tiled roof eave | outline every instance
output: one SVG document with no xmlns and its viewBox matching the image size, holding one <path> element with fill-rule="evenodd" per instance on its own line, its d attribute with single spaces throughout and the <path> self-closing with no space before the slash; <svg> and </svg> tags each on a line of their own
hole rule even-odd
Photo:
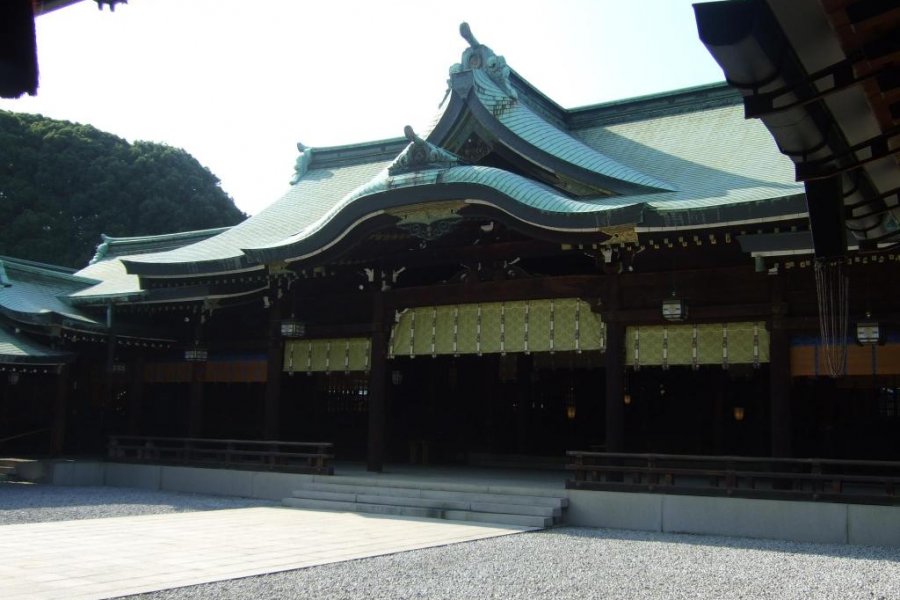
<svg viewBox="0 0 900 600">
<path fill-rule="evenodd" d="M 81 294 L 77 296 L 66 296 L 66 302 L 73 306 L 86 306 L 116 304 L 123 304 L 141 301 L 147 295 L 147 291 L 143 290 L 136 292 L 129 292 L 105 294 L 98 294 L 94 295 L 90 294 L 90 290 L 86 290 Z"/>
<path fill-rule="evenodd" d="M 120 259 L 129 274 L 152 278 L 173 276 L 175 277 L 204 276 L 229 273 L 243 272 L 263 269 L 264 265 L 255 262 L 245 254 L 219 259 L 175 262 L 145 262 L 126 259 Z"/>
<path fill-rule="evenodd" d="M 582 154 L 592 157 L 596 161 L 608 163 L 606 168 L 621 172 L 622 177 L 577 164 L 557 155 L 520 135 L 519 131 L 510 128 L 487 106 L 475 87 L 477 83 L 473 81 L 473 88 L 466 93 L 466 105 L 473 117 L 501 143 L 515 152 L 548 169 L 589 185 L 623 195 L 675 191 L 672 186 L 617 162 L 603 155 L 596 149 L 586 145 L 566 131 L 560 130 L 526 108 L 521 106 L 515 109 L 531 117 L 531 122 L 557 140 L 560 148 L 567 147 L 571 152 L 574 145 Z"/>
<path fill-rule="evenodd" d="M 732 224 L 762 223 L 764 222 L 807 217 L 805 194 L 800 193 L 764 199 L 700 208 L 686 208 L 667 210 L 656 207 L 648 207 L 643 220 L 638 226 L 638 231 L 648 231 L 670 229 L 682 229 L 726 226 Z"/>
<path fill-rule="evenodd" d="M 57 326 L 69 329 L 88 330 L 101 332 L 106 330 L 106 325 L 86 318 L 82 319 L 73 318 L 53 311 L 35 312 L 18 311 L 5 307 L 0 306 L 0 312 L 10 320 L 24 324 L 37 325 L 45 327 Z"/>
<path fill-rule="evenodd" d="M 519 199 L 486 183 L 475 181 L 449 181 L 435 175 L 428 184 L 399 186 L 395 180 L 386 181 L 380 186 L 366 186 L 366 192 L 350 201 L 330 219 L 307 235 L 287 240 L 282 244 L 243 250 L 251 259 L 262 263 L 279 260 L 295 260 L 316 254 L 352 227 L 377 214 L 383 214 L 386 210 L 412 205 L 463 199 L 469 205 L 487 205 L 537 229 L 575 234 L 594 233 L 600 235 L 603 228 L 640 221 L 643 205 L 639 204 L 580 212 L 564 212 L 544 210 L 524 203 Z M 514 176 L 529 184 L 528 180 Z"/>
<path fill-rule="evenodd" d="M 72 362 L 76 357 L 73 353 L 52 349 L 30 339 L 19 333 L 13 333 L 7 326 L 0 326 L 0 364 L 38 366 L 54 366 Z"/>
<path fill-rule="evenodd" d="M 78 357 L 74 354 L 70 353 L 66 353 L 27 355 L 12 355 L 0 352 L 0 364 L 15 365 L 25 365 L 33 367 L 56 366 L 72 362 Z"/>
</svg>

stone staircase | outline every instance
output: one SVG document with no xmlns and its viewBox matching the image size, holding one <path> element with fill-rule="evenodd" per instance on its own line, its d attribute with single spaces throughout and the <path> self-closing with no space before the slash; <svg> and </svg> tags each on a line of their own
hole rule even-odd
<svg viewBox="0 0 900 600">
<path fill-rule="evenodd" d="M 18 461 L 14 459 L 0 459 L 0 482 L 10 481 L 14 481 L 18 480 L 18 472 L 17 467 Z"/>
<path fill-rule="evenodd" d="M 42 481 L 45 476 L 46 469 L 43 461 L 29 458 L 0 458 L 0 482 L 6 481 L 27 482 L 31 482 Z"/>
<path fill-rule="evenodd" d="M 568 500 L 564 489 L 530 488 L 498 486 L 494 485 L 429 481 L 387 480 L 378 478 L 340 476 L 324 478 L 314 477 L 302 483 L 292 496 L 283 500 L 284 506 L 307 509 L 382 514 L 510 525 L 532 528 L 545 528 L 561 522 Z"/>
</svg>

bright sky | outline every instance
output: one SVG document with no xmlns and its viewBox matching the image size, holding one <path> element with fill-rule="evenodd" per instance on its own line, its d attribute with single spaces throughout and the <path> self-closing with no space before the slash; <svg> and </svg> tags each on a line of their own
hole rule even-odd
<svg viewBox="0 0 900 600">
<path fill-rule="evenodd" d="M 404 124 L 428 124 L 445 92 L 448 68 L 459 60 L 467 43 L 457 34 L 460 21 L 468 21 L 476 38 L 504 57 L 512 68 L 565 108 L 579 106 L 723 80 L 721 71 L 698 40 L 690 0 L 392 0 L 377 2 L 362 0 L 132 0 L 112 13 L 88 0 L 37 18 L 37 32 L 41 80 L 37 97 L 0 101 L 0 109 L 34 113 L 89 124 L 127 139 L 161 142 L 187 150 L 222 180 L 222 186 L 245 213 L 256 214 L 287 190 L 300 141 L 309 146 L 328 146 L 401 136 Z"/>
</svg>

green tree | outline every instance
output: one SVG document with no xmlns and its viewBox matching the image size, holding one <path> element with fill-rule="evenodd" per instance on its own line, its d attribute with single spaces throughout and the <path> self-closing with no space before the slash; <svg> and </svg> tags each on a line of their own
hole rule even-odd
<svg viewBox="0 0 900 600">
<path fill-rule="evenodd" d="M 218 178 L 185 151 L 160 144 L 140 141 L 133 143 L 90 126 L 0 110 L 0 254 L 77 268 L 86 265 L 100 240 L 100 233 L 118 237 L 167 233 L 234 225 L 246 218 L 220 186 Z"/>
</svg>

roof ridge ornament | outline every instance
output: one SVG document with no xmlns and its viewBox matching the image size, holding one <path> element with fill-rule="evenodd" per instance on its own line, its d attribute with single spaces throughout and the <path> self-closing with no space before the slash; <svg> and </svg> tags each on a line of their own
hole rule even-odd
<svg viewBox="0 0 900 600">
<path fill-rule="evenodd" d="M 447 169 L 459 164 L 460 160 L 458 156 L 423 139 L 416 134 L 411 126 L 407 125 L 404 128 L 404 136 L 411 142 L 407 146 L 388 168 L 388 172 L 390 176 L 427 169 Z"/>
<path fill-rule="evenodd" d="M 463 53 L 460 63 L 454 64 L 449 70 L 451 78 L 448 83 L 452 89 L 452 79 L 454 74 L 466 71 L 483 70 L 500 89 L 510 98 L 517 99 L 517 93 L 510 83 L 510 69 L 507 65 L 504 57 L 496 54 L 487 46 L 478 42 L 467 22 L 462 22 L 459 27 L 460 35 L 469 43 L 469 47 Z"/>
<path fill-rule="evenodd" d="M 98 244 L 95 250 L 95 253 L 88 263 L 90 266 L 105 259 L 109 251 L 110 242 L 112 238 L 104 233 L 101 233 L 101 243 Z"/>
<path fill-rule="evenodd" d="M 299 141 L 297 144 L 297 148 L 300 153 L 296 160 L 294 168 L 295 172 L 290 181 L 290 185 L 296 185 L 308 171 L 313 152 L 313 148 L 308 147 Z"/>
</svg>

